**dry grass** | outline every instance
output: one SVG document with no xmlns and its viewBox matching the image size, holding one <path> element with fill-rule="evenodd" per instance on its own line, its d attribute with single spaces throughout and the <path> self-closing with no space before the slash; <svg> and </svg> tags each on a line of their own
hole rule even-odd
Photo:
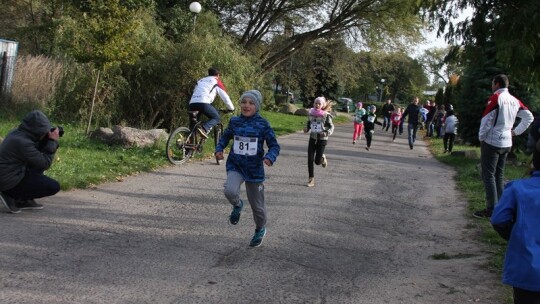
<svg viewBox="0 0 540 304">
<path fill-rule="evenodd" d="M 12 92 L 11 101 L 15 104 L 38 104 L 45 106 L 54 96 L 55 90 L 58 83 L 61 79 L 63 74 L 63 64 L 60 62 L 48 57 L 40 55 L 41 56 L 20 56 L 17 60 L 12 88 Z"/>
</svg>

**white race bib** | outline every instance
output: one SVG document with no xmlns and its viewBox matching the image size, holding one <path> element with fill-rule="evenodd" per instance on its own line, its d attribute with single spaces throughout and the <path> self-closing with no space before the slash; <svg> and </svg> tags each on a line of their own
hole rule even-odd
<svg viewBox="0 0 540 304">
<path fill-rule="evenodd" d="M 376 116 L 370 116 L 372 115 L 368 116 L 367 120 L 369 121 L 367 122 L 373 123 L 375 120 Z"/>
<path fill-rule="evenodd" d="M 311 125 L 311 132 L 314 133 L 319 133 L 323 131 L 322 124 L 321 122 L 312 122 Z"/>
<path fill-rule="evenodd" d="M 233 149 L 235 154 L 253 156 L 257 154 L 258 138 L 254 137 L 250 137 L 234 136 L 234 142 Z"/>
</svg>

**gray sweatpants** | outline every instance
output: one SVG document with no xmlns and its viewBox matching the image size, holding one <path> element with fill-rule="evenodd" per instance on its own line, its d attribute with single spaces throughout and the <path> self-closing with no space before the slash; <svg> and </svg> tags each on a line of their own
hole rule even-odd
<svg viewBox="0 0 540 304">
<path fill-rule="evenodd" d="M 244 181 L 243 175 L 235 171 L 227 171 L 227 179 L 224 185 L 224 192 L 225 196 L 233 206 L 237 206 L 240 201 L 240 185 L 245 182 L 246 191 L 247 197 L 253 213 L 254 222 L 255 222 L 257 230 L 266 226 L 266 209 L 264 201 L 264 185 L 262 182 L 258 183 Z"/>
</svg>

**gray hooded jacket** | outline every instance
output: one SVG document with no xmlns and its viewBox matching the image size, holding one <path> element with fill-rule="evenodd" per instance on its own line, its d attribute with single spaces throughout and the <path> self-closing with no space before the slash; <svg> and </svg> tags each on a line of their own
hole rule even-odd
<svg viewBox="0 0 540 304">
<path fill-rule="evenodd" d="M 6 137 L 0 145 L 0 191 L 10 190 L 14 187 L 22 180 L 28 167 L 40 171 L 48 170 L 53 161 L 55 153 L 58 147 L 58 143 L 53 140 L 45 140 L 44 144 L 40 147 L 40 139 L 50 131 L 51 127 L 50 123 L 47 117 L 40 111 L 35 110 L 26 115 L 17 129 L 12 130 Z"/>
</svg>

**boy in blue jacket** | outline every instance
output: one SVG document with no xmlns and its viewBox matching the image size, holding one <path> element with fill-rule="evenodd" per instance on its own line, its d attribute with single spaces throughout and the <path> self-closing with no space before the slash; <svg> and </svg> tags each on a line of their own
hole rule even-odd
<svg viewBox="0 0 540 304">
<path fill-rule="evenodd" d="M 521 303 L 534 304 L 540 303 L 540 256 L 540 231 L 539 227 L 540 219 L 540 141 L 538 141 L 533 156 L 533 170 L 530 177 L 509 182 L 506 186 L 500 199 L 496 205 L 491 217 L 491 223 L 495 230 L 508 242 L 503 269 L 503 282 L 513 287 L 515 304 Z"/>
<path fill-rule="evenodd" d="M 241 115 L 231 118 L 228 125 L 216 148 L 215 157 L 219 160 L 224 159 L 223 152 L 232 138 L 233 142 L 226 164 L 227 178 L 224 187 L 224 194 L 233 207 L 228 221 L 235 226 L 239 221 L 244 204 L 239 195 L 241 184 L 245 182 L 246 192 L 248 200 L 252 209 L 255 225 L 255 233 L 250 243 L 251 248 L 260 246 L 266 233 L 266 211 L 264 199 L 264 165 L 272 166 L 280 152 L 280 148 L 273 130 L 268 121 L 258 114 L 263 100 L 260 92 L 256 90 L 245 91 L 240 100 Z M 268 148 L 266 155 L 264 149 L 264 141 Z"/>
</svg>

